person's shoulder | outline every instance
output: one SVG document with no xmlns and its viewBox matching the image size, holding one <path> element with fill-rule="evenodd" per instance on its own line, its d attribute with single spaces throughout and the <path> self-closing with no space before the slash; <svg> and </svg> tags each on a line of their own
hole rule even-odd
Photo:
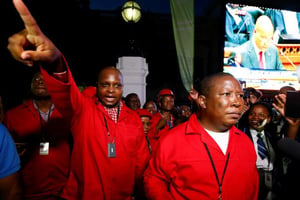
<svg viewBox="0 0 300 200">
<path fill-rule="evenodd" d="M 0 124 L 0 140 L 2 144 L 2 140 L 5 140 L 5 138 L 9 138 L 10 136 L 9 132 L 5 125 L 1 123 Z"/>
<path fill-rule="evenodd" d="M 277 46 L 274 44 L 270 45 L 270 46 L 267 51 L 272 52 L 270 53 L 275 53 L 279 55 Z"/>
<path fill-rule="evenodd" d="M 168 145 L 168 142 L 172 141 L 176 141 L 180 142 L 180 141 L 184 140 L 185 136 L 186 136 L 186 132 L 187 122 L 182 123 L 170 129 L 161 136 L 160 140 L 164 140 L 167 145 Z"/>
<path fill-rule="evenodd" d="M 5 127 L 6 126 L 1 123 L 0 124 L 0 130 L 1 134 L 3 132 L 8 132 L 7 128 Z"/>
<path fill-rule="evenodd" d="M 249 40 L 244 43 L 237 47 L 236 46 L 236 51 L 240 53 L 248 52 L 249 48 L 251 47 L 252 49 L 253 45 L 251 41 L 252 40 Z"/>
<path fill-rule="evenodd" d="M 246 129 L 242 129 L 245 130 L 245 131 L 243 131 L 238 128 L 234 126 L 233 128 L 232 126 L 233 131 L 235 134 L 236 135 L 240 137 L 240 139 L 244 140 L 242 139 L 247 138 L 249 139 L 248 134 L 247 136 Z"/>
<path fill-rule="evenodd" d="M 123 114 L 127 117 L 125 118 L 130 118 L 132 122 L 133 121 L 137 121 L 135 120 L 141 121 L 139 116 L 137 112 L 131 109 L 124 104 L 123 103 L 122 110 Z"/>
<path fill-rule="evenodd" d="M 30 100 L 28 100 L 25 102 L 14 107 L 13 107 L 6 111 L 6 115 L 10 115 L 15 114 L 19 115 L 20 113 L 21 112 L 25 110 L 32 109 L 34 108 L 33 103 L 31 98 Z"/>
</svg>

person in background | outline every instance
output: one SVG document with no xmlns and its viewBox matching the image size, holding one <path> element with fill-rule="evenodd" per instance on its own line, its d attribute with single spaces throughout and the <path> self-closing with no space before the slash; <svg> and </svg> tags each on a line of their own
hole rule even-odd
<svg viewBox="0 0 300 200">
<path fill-rule="evenodd" d="M 141 105 L 140 100 L 137 94 L 135 93 L 128 93 L 130 94 L 126 95 L 125 99 L 125 103 L 130 109 L 135 110 L 140 109 Z"/>
<path fill-rule="evenodd" d="M 24 184 L 24 199 L 44 200 L 48 200 L 60 199 L 60 195 L 67 181 L 69 175 L 72 144 L 72 139 L 69 120 L 63 117 L 54 105 L 47 89 L 41 72 L 38 72 L 33 75 L 31 85 L 31 99 L 24 103 L 7 111 L 5 115 L 4 123 L 13 137 L 17 147 L 21 160 L 21 173 Z"/>
<path fill-rule="evenodd" d="M 281 199 L 294 199 L 299 197 L 299 191 L 298 193 L 299 188 L 300 172 L 300 160 L 284 154 L 286 158 L 284 165 L 284 177 L 282 189 Z M 286 122 L 285 126 L 281 130 L 283 134 L 282 134 L 284 138 L 295 140 L 295 141 L 300 142 L 300 133 L 299 135 L 300 129 L 299 130 L 300 122 L 300 118 L 293 118 L 285 115 L 286 95 L 285 90 L 286 92 L 287 87 L 283 87 L 285 88 L 281 88 L 281 92 L 278 93 L 280 94 L 275 95 L 275 102 L 272 104 L 277 111 L 279 112 Z M 292 149 L 292 152 L 296 150 Z M 290 88 L 288 88 L 292 90 L 294 89 Z M 292 145 L 291 148 L 293 148 L 294 147 Z"/>
<path fill-rule="evenodd" d="M 267 196 L 271 194 L 273 200 L 276 196 L 276 192 L 279 192 L 279 187 L 281 183 L 278 178 L 281 177 L 282 171 L 281 164 L 281 160 L 278 155 L 278 151 L 276 147 L 277 139 L 274 133 L 271 133 L 268 127 L 271 122 L 271 118 L 272 110 L 269 104 L 262 102 L 257 102 L 252 104 L 247 115 L 248 119 L 248 124 L 240 129 L 246 133 L 253 143 L 257 155 L 257 159 L 256 164 L 258 169 L 259 175 L 259 193 L 258 200 L 265 200 Z"/>
<path fill-rule="evenodd" d="M 278 48 L 273 44 L 273 38 L 274 28 L 272 22 L 269 17 L 265 15 L 261 15 L 256 22 L 255 27 L 252 38 L 236 49 L 236 54 L 240 54 L 241 58 L 238 62 L 242 66 L 246 68 L 252 69 L 265 70 L 265 69 L 270 70 L 282 70 L 283 66 L 279 58 Z"/>
<path fill-rule="evenodd" d="M 150 129 L 151 124 L 152 114 L 146 109 L 137 109 L 136 111 L 140 117 L 141 120 L 143 124 L 144 131 L 145 137 L 147 141 L 150 154 L 152 152 L 151 149 L 151 147 L 150 142 L 148 137 L 148 133 Z"/>
<path fill-rule="evenodd" d="M 239 120 L 236 126 L 240 129 L 248 125 L 248 119 L 249 109 L 253 104 L 258 102 L 260 101 L 262 96 L 262 92 L 252 87 L 248 87 L 243 89 L 244 93 L 244 99 L 243 114 Z"/>
<path fill-rule="evenodd" d="M 13 57 L 17 60 L 31 67 L 34 62 L 38 62 L 48 90 L 56 108 L 65 116 L 72 116 L 72 121 L 71 125 L 74 142 L 71 158 L 71 166 L 69 179 L 64 188 L 62 195 L 64 199 L 131 199 L 133 195 L 138 199 L 139 194 L 143 195 L 143 174 L 150 156 L 141 121 L 135 111 L 131 110 L 121 101 L 123 92 L 123 77 L 120 71 L 112 66 L 103 68 L 98 75 L 96 99 L 84 96 L 79 90 L 63 55 L 50 39 L 44 35 L 35 20 L 26 6 L 21 0 L 13 0 L 14 5 L 25 25 L 25 30 L 12 35 L 9 39 L 8 49 Z M 27 45 L 31 46 L 30 50 L 26 50 Z"/>
<path fill-rule="evenodd" d="M 152 100 L 148 100 L 144 103 L 143 108 L 143 109 L 147 109 L 152 115 L 156 113 L 157 113 L 158 110 L 157 107 L 156 103 Z"/>
<path fill-rule="evenodd" d="M 294 121 L 288 118 L 282 116 L 282 114 L 274 107 L 272 108 L 273 114 L 273 119 L 272 119 L 274 126 L 274 130 L 275 130 L 278 137 L 289 137 L 295 139 L 297 134 L 298 130 L 300 124 L 296 123 L 294 123 Z M 284 86 L 280 88 L 277 95 L 275 95 L 275 97 L 281 94 L 287 95 L 287 92 L 291 91 L 295 92 L 296 90 L 294 87 L 290 86 Z M 278 101 L 275 100 L 275 104 L 277 105 Z"/>
<path fill-rule="evenodd" d="M 195 90 L 200 94 L 198 95 L 193 92 L 197 96 L 196 103 L 199 109 L 184 123 L 171 129 L 160 138 L 155 151 L 153 151 L 148 167 L 145 172 L 144 178 L 146 197 L 151 200 L 172 199 L 199 199 L 203 200 L 220 199 L 235 199 L 252 200 L 257 199 L 259 179 L 256 164 L 256 153 L 250 139 L 241 131 L 234 126 L 242 113 L 243 99 L 243 91 L 239 82 L 231 74 L 220 72 L 204 78 L 199 86 L 195 86 Z"/>
<path fill-rule="evenodd" d="M 278 43 L 280 39 L 281 35 L 299 35 L 300 33 L 300 13 L 298 12 L 285 10 L 271 9 L 267 9 L 266 8 L 265 15 L 269 16 L 272 21 L 274 25 L 275 32 L 274 33 L 274 43 Z"/>
<path fill-rule="evenodd" d="M 178 106 L 178 110 L 177 110 L 175 119 L 174 124 L 174 126 L 176 126 L 188 120 L 192 113 L 191 108 L 190 106 L 186 104 L 181 104 L 183 105 Z"/>
<path fill-rule="evenodd" d="M 238 4 L 227 3 L 226 6 L 226 13 L 225 20 L 226 18 L 225 35 L 225 47 L 235 47 L 239 46 L 244 43 L 250 39 L 253 33 L 254 27 L 254 23 L 251 15 L 247 11 L 242 9 Z"/>
<path fill-rule="evenodd" d="M 153 151 L 155 150 L 156 144 L 161 136 L 170 129 L 174 127 L 174 123 L 175 119 L 174 115 L 172 114 L 175 104 L 175 96 L 173 92 L 169 89 L 161 89 L 158 95 L 157 103 L 158 101 L 159 110 L 157 113 L 152 115 L 152 121 L 150 129 L 148 134 L 152 150 Z"/>
<path fill-rule="evenodd" d="M 244 96 L 247 103 L 251 105 L 253 105 L 255 103 L 260 101 L 262 96 L 263 96 L 262 92 L 259 90 L 252 87 L 247 87 L 246 89 L 245 87 L 245 92 Z"/>
<path fill-rule="evenodd" d="M 3 200 L 23 200 L 23 191 L 19 171 L 21 167 L 20 164 L 20 159 L 17 152 L 16 147 L 12 138 L 6 127 L 1 123 L 0 124 L 0 199 Z"/>
</svg>

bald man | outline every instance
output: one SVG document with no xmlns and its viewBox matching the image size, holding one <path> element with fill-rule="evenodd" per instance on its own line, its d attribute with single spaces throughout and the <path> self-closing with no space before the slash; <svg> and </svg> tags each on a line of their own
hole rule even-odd
<svg viewBox="0 0 300 200">
<path fill-rule="evenodd" d="M 269 17 L 264 14 L 257 19 L 254 30 L 252 38 L 247 42 L 237 48 L 237 54 L 240 54 L 242 59 L 238 63 L 243 67 L 252 69 L 271 70 L 282 70 L 283 66 L 280 60 L 277 47 L 273 44 L 273 40 L 274 28 L 272 23 Z"/>
</svg>

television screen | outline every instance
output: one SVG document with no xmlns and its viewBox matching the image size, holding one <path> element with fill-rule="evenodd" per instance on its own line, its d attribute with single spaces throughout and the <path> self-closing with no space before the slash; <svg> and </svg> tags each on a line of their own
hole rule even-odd
<svg viewBox="0 0 300 200">
<path fill-rule="evenodd" d="M 285 85 L 293 86 L 296 90 L 300 89 L 299 81 L 300 49 L 300 12 L 289 10 L 277 9 L 231 3 L 226 3 L 225 24 L 224 61 L 223 71 L 233 74 L 236 78 L 242 82 L 244 87 L 251 87 L 263 90 L 278 90 Z"/>
</svg>

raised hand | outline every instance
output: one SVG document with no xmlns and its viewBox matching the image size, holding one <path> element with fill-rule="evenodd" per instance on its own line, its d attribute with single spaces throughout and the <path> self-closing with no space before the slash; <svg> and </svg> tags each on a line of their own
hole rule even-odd
<svg viewBox="0 0 300 200">
<path fill-rule="evenodd" d="M 56 63 L 61 63 L 62 59 L 60 52 L 48 37 L 46 37 L 40 29 L 38 25 L 28 9 L 22 0 L 13 0 L 14 5 L 24 23 L 25 29 L 9 37 L 8 41 L 8 45 L 7 47 L 13 57 L 17 60 L 28 66 L 33 66 L 33 62 L 40 62 L 47 65 Z"/>
<path fill-rule="evenodd" d="M 191 90 L 189 92 L 189 98 L 193 100 L 194 101 L 196 101 L 198 97 L 198 93 L 193 87 L 193 85 L 191 85 Z"/>
<path fill-rule="evenodd" d="M 277 111 L 278 109 L 278 111 L 286 120 L 291 126 L 299 126 L 300 124 L 300 118 L 295 118 L 287 117 L 285 114 L 286 95 L 284 94 L 277 94 L 279 95 L 275 95 L 275 97 L 276 103 L 274 103 L 272 104 Z"/>
</svg>

